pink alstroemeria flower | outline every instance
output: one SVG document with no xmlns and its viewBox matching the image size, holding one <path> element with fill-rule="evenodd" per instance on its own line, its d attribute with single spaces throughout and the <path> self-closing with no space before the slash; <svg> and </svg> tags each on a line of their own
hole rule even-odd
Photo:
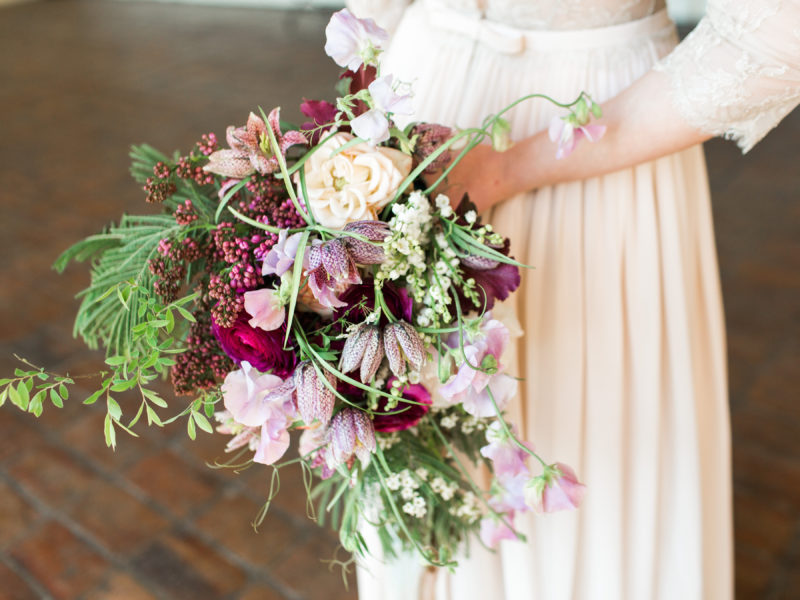
<svg viewBox="0 0 800 600">
<path fill-rule="evenodd" d="M 501 411 L 517 391 L 517 381 L 502 372 L 503 368 L 499 361 L 511 334 L 500 321 L 492 319 L 488 312 L 483 323 L 473 342 L 464 345 L 464 360 L 459 367 L 458 372 L 449 379 L 439 390 L 440 395 L 450 406 L 461 403 L 468 413 L 481 418 L 496 415 L 495 402 Z M 496 372 L 490 373 L 472 367 L 487 368 L 492 365 Z M 459 343 L 456 333 L 449 342 L 452 347 Z"/>
<path fill-rule="evenodd" d="M 556 159 L 563 159 L 570 155 L 574 150 L 581 138 L 585 137 L 589 142 L 595 142 L 602 138 L 606 130 L 606 126 L 602 125 L 575 125 L 568 120 L 560 117 L 553 117 L 548 131 L 551 141 L 559 143 L 556 154 Z"/>
<path fill-rule="evenodd" d="M 578 507 L 586 493 L 586 486 L 579 482 L 574 472 L 569 466 L 562 463 L 556 463 L 547 467 L 542 475 L 536 477 L 528 483 L 525 489 L 526 504 L 538 513 L 547 513 L 565 510 L 572 510 Z"/>
<path fill-rule="evenodd" d="M 223 400 L 226 409 L 237 423 L 251 428 L 260 427 L 261 431 L 254 460 L 264 464 L 271 464 L 284 454 L 289 444 L 288 428 L 297 417 L 297 413 L 292 396 L 294 385 L 292 377 L 285 381 L 271 374 L 262 374 L 255 370 L 247 361 L 243 361 L 240 369 L 227 375 L 222 386 Z"/>
<path fill-rule="evenodd" d="M 267 288 L 252 290 L 244 293 L 244 307 L 246 312 L 250 314 L 252 318 L 247 323 L 252 327 L 257 327 L 267 331 L 272 331 L 279 328 L 284 322 L 285 318 L 285 309 L 280 299 L 278 291 Z"/>
<path fill-rule="evenodd" d="M 502 521 L 493 517 L 488 517 L 481 520 L 480 527 L 480 540 L 489 548 L 494 549 L 498 546 L 500 541 L 508 539 L 516 539 L 516 533 L 511 529 Z M 509 521 L 513 518 L 513 514 L 505 515 Z"/>
<path fill-rule="evenodd" d="M 354 134 L 366 140 L 373 146 L 389 139 L 390 124 L 386 114 L 388 113 L 404 115 L 413 115 L 413 107 L 410 94 L 398 94 L 393 87 L 393 75 L 387 75 L 372 82 L 368 87 L 373 103 L 373 108 L 352 120 L 350 124 Z"/>
<path fill-rule="evenodd" d="M 235 179 L 242 179 L 256 172 L 262 175 L 270 174 L 279 168 L 278 158 L 273 151 L 267 129 L 267 125 L 262 118 L 251 112 L 245 127 L 228 127 L 226 137 L 230 148 L 216 151 L 209 156 L 209 163 L 204 167 L 204 171 Z M 296 144 L 306 144 L 307 140 L 303 134 L 298 131 L 289 131 L 283 134 L 280 129 L 280 108 L 275 108 L 269 114 L 267 119 L 278 144 L 279 151 L 284 154 L 289 147 Z"/>
<path fill-rule="evenodd" d="M 326 29 L 326 42 L 324 50 L 339 66 L 344 67 L 352 71 L 357 71 L 362 64 L 376 64 L 378 54 L 388 40 L 388 33 L 377 25 L 372 19 L 360 19 L 356 17 L 347 9 L 342 9 L 332 15 Z"/>
<path fill-rule="evenodd" d="M 301 237 L 302 233 L 297 233 L 289 235 L 287 230 L 281 230 L 278 235 L 278 241 L 269 251 L 265 257 L 262 268 L 262 276 L 273 275 L 282 276 L 293 266 Z"/>
</svg>

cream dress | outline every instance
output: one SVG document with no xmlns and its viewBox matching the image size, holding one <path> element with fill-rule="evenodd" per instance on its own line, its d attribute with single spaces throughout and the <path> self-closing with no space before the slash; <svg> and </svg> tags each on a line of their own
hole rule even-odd
<svg viewBox="0 0 800 600">
<path fill-rule="evenodd" d="M 508 199 L 487 216 L 498 231 L 510 237 L 516 258 L 536 268 L 526 272 L 513 301 L 525 335 L 519 341 L 509 371 L 524 377 L 513 411 L 527 437 L 548 460 L 570 463 L 589 489 L 578 511 L 541 516 L 523 515 L 517 520 L 529 543 L 505 542 L 494 555 L 475 545 L 453 575 L 440 571 L 426 600 L 729 600 L 733 597 L 730 441 L 726 383 L 725 336 L 706 171 L 700 146 L 600 178 L 558 185 Z M 673 83 L 673 98 L 685 119 L 700 130 L 735 138 L 746 151 L 800 101 L 800 2 L 784 0 L 710 0 L 708 15 L 677 51 L 675 30 L 659 0 L 419 0 L 409 6 L 402 0 L 351 0 L 351 6 L 358 16 L 372 16 L 395 32 L 382 71 L 414 83 L 417 120 L 468 127 L 527 93 L 542 92 L 566 102 L 584 90 L 599 102 L 614 96 L 654 67 L 667 71 Z M 422 570 L 412 557 L 393 564 L 363 560 L 358 575 L 360 600 L 407 600 L 417 598 Z M 515 137 L 521 138 L 542 130 L 559 111 L 540 100 L 515 108 L 511 120 Z"/>
</svg>

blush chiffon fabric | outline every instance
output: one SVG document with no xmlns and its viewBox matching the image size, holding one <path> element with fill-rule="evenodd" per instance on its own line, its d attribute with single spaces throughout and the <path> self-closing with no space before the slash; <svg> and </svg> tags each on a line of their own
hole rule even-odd
<svg viewBox="0 0 800 600">
<path fill-rule="evenodd" d="M 511 238 L 514 257 L 535 268 L 524 271 L 520 290 L 510 300 L 524 332 L 507 359 L 509 373 L 524 378 L 509 412 L 545 459 L 570 464 L 589 490 L 578 511 L 539 516 L 523 515 L 516 521 L 529 542 L 504 541 L 496 554 L 473 542 L 455 573 L 428 570 L 411 556 L 389 564 L 377 558 L 361 561 L 358 571 L 360 600 L 703 600 L 729 600 L 733 597 L 731 477 L 724 324 L 707 178 L 702 147 L 698 147 L 602 177 L 544 188 L 508 199 L 486 215 L 497 231 Z M 649 70 L 678 43 L 674 27 L 664 11 L 630 23 L 580 31 L 526 31 L 507 26 L 481 32 L 416 3 L 406 10 L 383 62 L 383 72 L 414 83 L 416 119 L 468 128 L 527 93 L 543 92 L 564 103 L 586 90 L 598 103 L 614 96 Z M 518 139 L 547 128 L 552 117 L 564 111 L 535 99 L 518 106 L 509 113 L 513 133 Z"/>
</svg>

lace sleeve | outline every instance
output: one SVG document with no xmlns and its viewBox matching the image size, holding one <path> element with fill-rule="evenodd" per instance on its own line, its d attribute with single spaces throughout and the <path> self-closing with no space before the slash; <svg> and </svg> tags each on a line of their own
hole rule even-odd
<svg viewBox="0 0 800 600">
<path fill-rule="evenodd" d="M 735 140 L 744 152 L 748 151 L 786 116 L 800 101 L 800 0 L 709 0 L 707 13 L 693 32 L 656 67 L 670 76 L 674 103 L 688 123 L 701 131 Z"/>
<path fill-rule="evenodd" d="M 346 5 L 351 12 L 358 17 L 363 18 L 371 18 L 375 20 L 377 24 L 392 33 L 399 22 L 406 7 L 410 4 L 411 0 L 346 0 Z"/>
</svg>

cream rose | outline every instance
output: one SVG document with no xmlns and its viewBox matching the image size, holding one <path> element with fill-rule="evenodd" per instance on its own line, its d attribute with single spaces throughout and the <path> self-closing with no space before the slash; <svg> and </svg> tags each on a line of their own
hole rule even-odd
<svg viewBox="0 0 800 600">
<path fill-rule="evenodd" d="M 317 221 L 325 227 L 340 228 L 353 221 L 377 219 L 379 211 L 390 202 L 403 179 L 411 172 L 412 158 L 395 149 L 371 146 L 366 143 L 360 143 L 333 154 L 342 146 L 354 138 L 351 134 L 341 132 L 335 135 L 321 146 L 305 164 L 306 189 L 308 196 L 307 201 Z"/>
</svg>

